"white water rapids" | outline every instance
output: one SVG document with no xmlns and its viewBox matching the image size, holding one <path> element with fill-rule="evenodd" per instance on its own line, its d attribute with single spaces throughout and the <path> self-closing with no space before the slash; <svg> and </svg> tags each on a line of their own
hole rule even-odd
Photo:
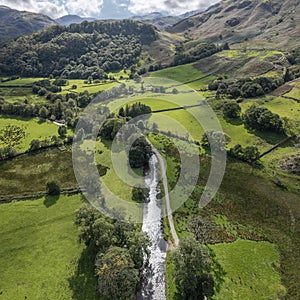
<svg viewBox="0 0 300 300">
<path fill-rule="evenodd" d="M 158 183 L 159 181 L 157 168 L 158 162 L 156 155 L 152 155 L 149 162 L 150 170 L 145 179 L 146 184 L 150 190 L 149 198 L 149 202 L 145 204 L 145 207 L 143 215 L 143 223 L 142 230 L 148 234 L 151 244 L 149 248 L 150 252 L 149 267 L 144 269 L 146 279 L 147 279 L 142 288 L 141 295 L 139 295 L 138 299 L 153 300 L 166 300 L 165 281 L 166 254 L 167 244 L 163 237 L 163 234 L 161 222 L 162 211 L 161 206 L 161 200 L 156 198 L 159 192 Z"/>
</svg>

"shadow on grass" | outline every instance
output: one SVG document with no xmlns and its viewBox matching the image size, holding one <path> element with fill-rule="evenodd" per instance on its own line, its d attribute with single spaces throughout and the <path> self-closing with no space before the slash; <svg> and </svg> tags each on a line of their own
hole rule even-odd
<svg viewBox="0 0 300 300">
<path fill-rule="evenodd" d="M 239 126 L 243 124 L 243 122 L 241 118 L 240 117 L 232 118 L 231 118 L 225 116 L 223 117 L 226 122 L 230 124 L 235 126 Z"/>
<path fill-rule="evenodd" d="M 287 135 L 284 133 L 277 133 L 265 131 L 261 131 L 245 128 L 249 130 L 247 131 L 255 135 L 264 140 L 268 143 L 272 145 L 276 145 L 277 144 L 286 138 L 287 138 Z M 280 147 L 285 147 L 289 146 L 287 142 L 286 144 L 285 144 Z"/>
<path fill-rule="evenodd" d="M 61 195 L 57 195 L 49 196 L 51 195 L 46 195 L 43 203 L 47 208 L 52 206 L 55 205 L 58 200 L 60 196 Z"/>
<path fill-rule="evenodd" d="M 72 299 L 77 300 L 82 300 L 86 299 L 91 300 L 100 300 L 101 298 L 97 291 L 97 280 L 95 274 L 94 260 L 95 256 L 95 251 L 90 247 L 88 247 L 83 250 L 81 255 L 78 261 L 78 264 L 75 271 L 73 276 L 68 279 L 70 287 L 73 293 L 72 295 Z"/>
</svg>

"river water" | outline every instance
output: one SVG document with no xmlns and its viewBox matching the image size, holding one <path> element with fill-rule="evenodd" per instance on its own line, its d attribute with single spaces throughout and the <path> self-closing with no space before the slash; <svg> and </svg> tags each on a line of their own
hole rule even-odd
<svg viewBox="0 0 300 300">
<path fill-rule="evenodd" d="M 162 216 L 161 201 L 157 197 L 159 190 L 158 184 L 159 180 L 158 175 L 158 161 L 156 156 L 152 155 L 149 162 L 150 170 L 145 178 L 145 182 L 149 189 L 150 189 L 149 202 L 145 204 L 145 210 L 144 208 L 142 230 L 148 234 L 151 242 L 150 251 L 149 266 L 145 268 L 144 273 L 147 280 L 144 284 L 140 295 L 137 299 L 154 300 L 166 300 L 165 283 L 166 253 L 167 244 L 163 237 L 163 234 L 160 217 Z"/>
</svg>

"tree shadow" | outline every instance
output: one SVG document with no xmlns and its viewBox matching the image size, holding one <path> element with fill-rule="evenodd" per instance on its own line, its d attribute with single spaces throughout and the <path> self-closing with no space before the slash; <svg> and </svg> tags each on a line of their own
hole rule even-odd
<svg viewBox="0 0 300 300">
<path fill-rule="evenodd" d="M 284 133 L 278 133 L 267 131 L 261 131 L 250 129 L 246 127 L 245 127 L 248 131 L 249 133 L 253 134 L 258 137 L 270 144 L 272 145 L 276 145 L 277 144 L 286 138 L 287 138 L 287 135 Z M 281 145 L 281 147 L 285 147 L 288 146 L 288 143 Z"/>
<path fill-rule="evenodd" d="M 91 247 L 86 247 L 82 252 L 80 257 L 77 263 L 77 266 L 73 275 L 73 276 L 68 279 L 70 287 L 72 291 L 72 299 L 77 300 L 89 299 L 90 300 L 100 300 L 101 298 L 97 291 L 97 280 L 95 274 L 95 267 L 94 263 L 95 253 L 94 249 Z"/>
<path fill-rule="evenodd" d="M 56 204 L 56 203 L 60 197 L 60 195 L 46 195 L 43 203 L 47 208 L 52 206 Z"/>
<path fill-rule="evenodd" d="M 241 118 L 232 118 L 224 117 L 225 121 L 230 124 L 235 126 L 239 126 L 243 124 L 243 122 Z"/>
</svg>

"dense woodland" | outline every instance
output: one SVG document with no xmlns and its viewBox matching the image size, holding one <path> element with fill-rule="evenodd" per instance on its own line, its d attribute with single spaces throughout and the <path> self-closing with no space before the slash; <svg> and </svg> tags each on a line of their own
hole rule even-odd
<svg viewBox="0 0 300 300">
<path fill-rule="evenodd" d="M 28 36 L 22 36 L 12 41 L 2 42 L 0 46 L 0 76 L 20 75 L 26 77 L 34 76 L 41 77 L 49 76 L 70 78 L 87 79 L 89 75 L 96 79 L 101 79 L 105 77 L 106 72 L 128 68 L 138 62 L 143 45 L 149 44 L 157 39 L 156 32 L 152 26 L 130 20 L 124 20 L 120 21 L 94 22 L 84 22 L 80 24 L 72 24 L 68 27 L 56 25 Z"/>
</svg>

